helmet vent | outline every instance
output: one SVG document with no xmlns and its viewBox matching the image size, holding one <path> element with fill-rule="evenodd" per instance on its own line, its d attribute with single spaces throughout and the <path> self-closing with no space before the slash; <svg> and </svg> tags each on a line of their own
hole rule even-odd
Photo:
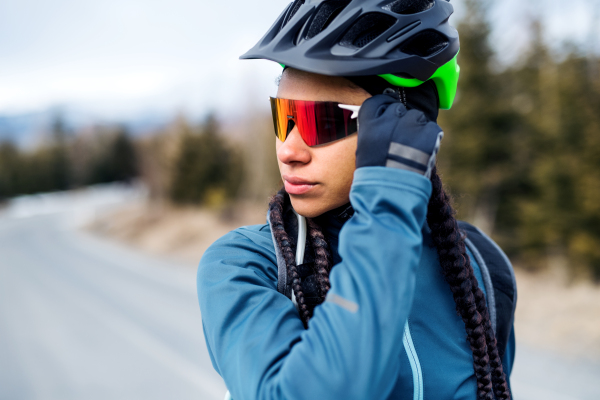
<svg viewBox="0 0 600 400">
<path fill-rule="evenodd" d="M 409 38 L 400 48 L 401 51 L 410 55 L 416 55 L 422 57 L 429 57 L 439 52 L 448 46 L 449 43 L 448 38 L 437 32 L 432 30 L 425 30 Z"/>
<path fill-rule="evenodd" d="M 295 0 L 291 5 L 289 9 L 289 10 L 284 18 L 283 22 L 281 26 L 281 29 L 290 21 L 302 5 L 304 5 L 305 1 L 306 0 Z"/>
<path fill-rule="evenodd" d="M 329 24 L 337 17 L 350 2 L 352 0 L 329 0 L 321 3 L 316 11 L 306 34 L 305 38 L 309 39 L 326 29 Z"/>
<path fill-rule="evenodd" d="M 413 14 L 425 11 L 433 7 L 435 0 L 397 0 L 383 7 L 383 9 L 391 11 L 395 13 L 407 15 L 409 14 Z"/>
<path fill-rule="evenodd" d="M 376 13 L 367 13 L 360 17 L 349 29 L 344 35 L 340 41 L 340 45 L 355 48 L 362 48 L 374 40 L 395 24 L 397 20 L 388 14 Z"/>
</svg>

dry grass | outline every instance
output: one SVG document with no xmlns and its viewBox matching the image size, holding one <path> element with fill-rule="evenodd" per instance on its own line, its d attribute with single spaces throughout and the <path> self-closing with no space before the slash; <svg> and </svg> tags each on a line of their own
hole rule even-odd
<svg viewBox="0 0 600 400">
<path fill-rule="evenodd" d="M 187 263 L 197 264 L 205 250 L 216 240 L 230 231 L 243 225 L 260 224 L 265 223 L 267 205 L 253 205 L 247 204 L 236 206 L 236 212 L 224 210 L 212 210 L 193 208 L 182 208 L 157 204 L 141 202 L 123 207 L 91 222 L 87 228 L 95 233 L 121 241 L 146 252 L 171 257 Z"/>
<path fill-rule="evenodd" d="M 586 282 L 567 283 L 566 279 L 557 274 L 533 274 L 517 269 L 518 299 L 515 326 L 518 342 L 559 353 L 572 357 L 585 357 L 600 361 L 600 287 Z M 264 223 L 267 205 L 247 205 L 236 207 L 236 215 L 229 215 L 211 210 L 192 208 L 176 208 L 145 203 L 138 203 L 122 208 L 93 222 L 89 228 L 95 232 L 127 243 L 146 252 L 173 257 L 195 266 L 208 246 L 217 239 L 231 230 L 243 225 Z"/>
<path fill-rule="evenodd" d="M 518 341 L 534 346 L 572 357 L 583 357 L 600 361 L 600 287 L 591 283 L 582 281 L 570 283 L 558 274 L 534 274 L 517 270 L 518 299 L 515 319 L 515 330 Z"/>
</svg>

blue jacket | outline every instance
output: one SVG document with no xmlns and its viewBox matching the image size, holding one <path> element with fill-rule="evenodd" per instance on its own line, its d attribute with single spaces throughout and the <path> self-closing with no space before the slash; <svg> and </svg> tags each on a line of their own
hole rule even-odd
<svg viewBox="0 0 600 400">
<path fill-rule="evenodd" d="M 329 240 L 337 263 L 330 274 L 331 289 L 325 302 L 317 306 L 306 330 L 292 301 L 277 291 L 277 262 L 269 224 L 238 228 L 217 240 L 205 253 L 200 263 L 197 284 L 205 337 L 213 366 L 222 377 L 235 400 L 284 399 L 476 399 L 476 387 L 471 350 L 467 342 L 464 323 L 458 315 L 451 291 L 442 274 L 436 250 L 431 241 L 425 221 L 432 183 L 417 173 L 383 167 L 367 167 L 356 170 L 350 195 L 355 214 L 341 227 L 332 223 L 327 233 L 330 238 L 339 230 L 339 240 Z M 513 365 L 515 343 L 513 330 L 503 361 L 508 376 Z M 473 255 L 469 254 L 481 288 L 485 291 L 479 267 Z"/>
</svg>

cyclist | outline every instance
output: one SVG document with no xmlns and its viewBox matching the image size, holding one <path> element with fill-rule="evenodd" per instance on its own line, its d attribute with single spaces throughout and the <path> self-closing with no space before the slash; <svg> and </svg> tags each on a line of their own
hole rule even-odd
<svg viewBox="0 0 600 400">
<path fill-rule="evenodd" d="M 276 98 L 271 99 L 276 138 L 276 154 L 284 186 L 270 201 L 266 224 L 239 228 L 218 239 L 205 253 L 198 269 L 198 291 L 206 342 L 214 368 L 222 376 L 234 400 L 253 399 L 477 399 L 510 399 L 509 377 L 515 349 L 513 324 L 516 290 L 510 264 L 496 245 L 473 226 L 457 222 L 434 163 L 443 134 L 436 122 L 439 108 L 450 108 L 456 91 L 458 34 L 447 22 L 454 8 L 444 0 L 294 0 L 255 47 L 240 58 L 261 58 L 276 61 L 284 67 Z"/>
</svg>

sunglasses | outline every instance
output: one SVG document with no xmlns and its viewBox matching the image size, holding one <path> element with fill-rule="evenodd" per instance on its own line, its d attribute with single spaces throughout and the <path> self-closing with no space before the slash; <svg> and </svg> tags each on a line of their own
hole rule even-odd
<svg viewBox="0 0 600 400">
<path fill-rule="evenodd" d="M 357 119 L 360 106 L 342 104 L 335 102 L 307 101 L 276 98 L 270 97 L 275 133 L 279 140 L 284 141 L 296 125 L 304 142 L 309 146 L 316 146 L 344 138 L 357 132 L 358 127 Z"/>
</svg>

